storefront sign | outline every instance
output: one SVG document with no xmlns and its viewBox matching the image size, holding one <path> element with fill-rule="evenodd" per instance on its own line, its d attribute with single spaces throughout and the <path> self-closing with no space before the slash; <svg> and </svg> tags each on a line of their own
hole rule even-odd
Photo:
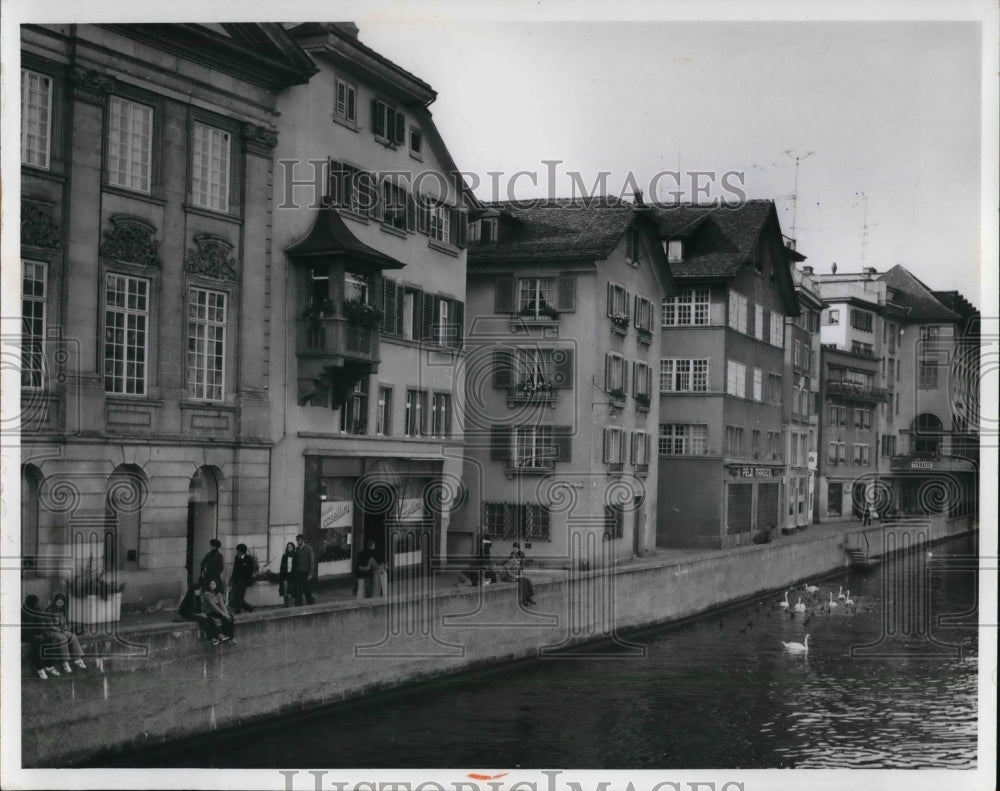
<svg viewBox="0 0 1000 791">
<path fill-rule="evenodd" d="M 911 461 L 911 469 L 933 469 L 933 461 Z"/>
<path fill-rule="evenodd" d="M 335 501 L 323 503 L 321 507 L 321 529 L 327 529 L 339 527 L 351 527 L 353 523 L 353 501 Z"/>
<path fill-rule="evenodd" d="M 730 475 L 735 477 L 756 479 L 769 478 L 781 475 L 781 469 L 777 468 L 746 466 L 733 466 L 729 468 L 730 470 Z"/>
<path fill-rule="evenodd" d="M 424 520 L 424 506 L 422 498 L 406 498 L 399 501 L 398 520 L 399 523 L 413 522 L 419 522 Z"/>
</svg>

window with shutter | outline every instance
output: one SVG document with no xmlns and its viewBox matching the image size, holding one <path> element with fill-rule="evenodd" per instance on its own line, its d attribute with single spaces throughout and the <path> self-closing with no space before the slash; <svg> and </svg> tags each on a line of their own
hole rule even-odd
<svg viewBox="0 0 1000 791">
<path fill-rule="evenodd" d="M 463 344 L 464 334 L 464 302 L 458 301 L 453 301 L 453 320 L 452 345 L 456 348 L 461 348 Z"/>
<path fill-rule="evenodd" d="M 406 128 L 405 117 L 402 113 L 396 112 L 395 115 L 395 133 L 393 142 L 400 146 L 405 142 L 406 136 Z"/>
<path fill-rule="evenodd" d="M 409 337 L 414 340 L 419 340 L 424 336 L 422 335 L 423 319 L 424 293 L 419 289 L 411 289 L 412 299 L 410 335 Z"/>
</svg>

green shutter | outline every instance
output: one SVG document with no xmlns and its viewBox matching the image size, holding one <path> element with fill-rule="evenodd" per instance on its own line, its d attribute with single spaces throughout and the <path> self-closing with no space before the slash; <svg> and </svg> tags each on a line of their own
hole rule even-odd
<svg viewBox="0 0 1000 791">
<path fill-rule="evenodd" d="M 514 277 L 505 275 L 496 277 L 495 300 L 495 313 L 515 313 L 515 290 L 516 282 Z"/>
<path fill-rule="evenodd" d="M 513 361 L 514 350 L 507 347 L 500 347 L 493 350 L 493 388 L 502 389 L 510 388 L 514 386 L 513 377 L 514 373 L 513 368 L 514 359 Z"/>
<path fill-rule="evenodd" d="M 559 275 L 557 283 L 557 308 L 559 312 L 570 312 L 575 310 L 575 283 L 576 279 L 574 275 Z"/>
<path fill-rule="evenodd" d="M 556 461 L 561 461 L 568 462 L 572 460 L 572 426 L 553 426 L 553 438 L 556 450 Z"/>
<path fill-rule="evenodd" d="M 490 460 L 507 460 L 510 456 L 510 428 L 504 425 L 493 425 L 491 428 Z"/>
</svg>

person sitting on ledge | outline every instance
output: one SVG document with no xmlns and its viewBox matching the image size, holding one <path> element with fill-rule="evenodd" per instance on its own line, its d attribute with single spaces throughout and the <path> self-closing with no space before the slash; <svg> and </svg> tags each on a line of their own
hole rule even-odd
<svg viewBox="0 0 1000 791">
<path fill-rule="evenodd" d="M 53 628 L 60 633 L 65 640 L 69 655 L 73 658 L 75 664 L 81 669 L 86 669 L 87 667 L 83 659 L 84 653 L 77 637 L 69 627 L 68 616 L 68 604 L 66 595 L 62 593 L 56 593 L 45 611 L 52 619 Z"/>
<path fill-rule="evenodd" d="M 235 618 L 226 603 L 219 581 L 215 578 L 210 578 L 204 583 L 201 595 L 202 611 L 205 617 L 203 621 L 207 635 L 213 645 L 217 645 L 221 642 L 230 641 L 234 639 Z"/>
<path fill-rule="evenodd" d="M 30 595 L 25 598 L 21 611 L 21 626 L 22 640 L 31 646 L 31 660 L 40 679 L 45 680 L 50 676 L 60 676 L 53 660 L 61 662 L 65 672 L 70 673 L 68 646 L 63 636 L 55 627 L 50 616 L 41 611 L 37 595 Z"/>
</svg>

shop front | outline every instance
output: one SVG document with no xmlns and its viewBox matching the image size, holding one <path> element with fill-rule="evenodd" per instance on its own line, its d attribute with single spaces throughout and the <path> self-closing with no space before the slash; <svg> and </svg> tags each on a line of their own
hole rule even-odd
<svg viewBox="0 0 1000 791">
<path fill-rule="evenodd" d="M 388 561 L 391 576 L 426 574 L 429 568 L 435 536 L 440 528 L 440 514 L 435 511 L 434 504 L 440 501 L 438 490 L 441 486 L 441 462 L 421 461 L 392 458 L 347 458 L 331 456 L 307 456 L 305 460 L 305 478 L 303 512 L 303 531 L 307 542 L 315 549 L 318 565 L 317 574 L 320 578 L 352 575 L 359 551 L 371 541 L 375 543 L 376 557 Z"/>
<path fill-rule="evenodd" d="M 774 531 L 782 524 L 780 509 L 781 499 L 781 477 L 784 471 L 783 467 L 767 465 L 727 465 L 728 478 L 726 482 L 725 513 L 725 532 L 722 543 L 723 548 L 770 540 Z"/>
</svg>

